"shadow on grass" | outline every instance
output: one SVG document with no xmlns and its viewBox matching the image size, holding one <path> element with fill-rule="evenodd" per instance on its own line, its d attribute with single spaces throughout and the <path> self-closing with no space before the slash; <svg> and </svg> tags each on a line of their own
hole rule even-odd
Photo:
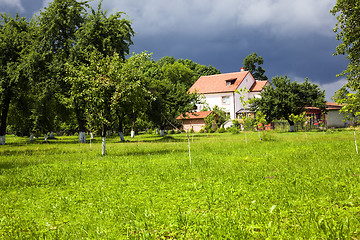
<svg viewBox="0 0 360 240">
<path fill-rule="evenodd" d="M 160 150 L 152 150 L 148 151 L 144 150 L 138 150 L 126 152 L 117 152 L 107 153 L 107 156 L 143 156 L 160 155 L 164 155 L 180 153 L 187 152 L 189 151 L 186 149 L 176 149 L 172 150 L 168 149 L 162 149 Z"/>
<path fill-rule="evenodd" d="M 1 161 L 0 164 L 0 175 L 2 174 L 1 171 L 2 170 L 10 169 L 14 168 L 18 168 L 27 167 L 27 166 L 40 164 L 32 161 L 19 161 L 15 162 L 11 161 Z"/>
</svg>

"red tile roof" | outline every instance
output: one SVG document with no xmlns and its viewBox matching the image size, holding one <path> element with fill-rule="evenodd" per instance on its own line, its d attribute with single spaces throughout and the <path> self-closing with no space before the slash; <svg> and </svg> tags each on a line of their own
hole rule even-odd
<svg viewBox="0 0 360 240">
<path fill-rule="evenodd" d="M 256 80 L 256 81 L 250 89 L 250 92 L 261 92 L 266 84 L 270 82 L 268 80 L 264 81 L 262 81 Z"/>
<path fill-rule="evenodd" d="M 338 110 L 342 108 L 343 106 L 343 105 L 331 102 L 327 102 L 326 105 L 326 109 L 329 110 Z"/>
<path fill-rule="evenodd" d="M 179 120 L 184 119 L 202 119 L 210 115 L 213 111 L 201 111 L 203 112 L 199 112 L 185 113 L 185 117 L 182 113 L 179 117 L 175 118 Z"/>
<path fill-rule="evenodd" d="M 326 105 L 326 109 L 329 110 L 340 110 L 343 106 L 343 105 L 335 103 L 329 102 L 328 102 L 324 105 Z M 308 111 L 309 110 L 319 110 L 319 108 L 315 107 L 306 107 L 304 108 Z"/>
<path fill-rule="evenodd" d="M 231 73 L 221 74 L 206 76 L 201 76 L 193 85 L 189 90 L 189 92 L 194 92 L 196 91 L 203 94 L 208 93 L 234 92 L 245 78 L 248 74 L 252 74 L 248 71 L 245 71 L 241 72 L 237 72 Z M 227 85 L 227 82 L 233 82 L 233 84 Z"/>
</svg>

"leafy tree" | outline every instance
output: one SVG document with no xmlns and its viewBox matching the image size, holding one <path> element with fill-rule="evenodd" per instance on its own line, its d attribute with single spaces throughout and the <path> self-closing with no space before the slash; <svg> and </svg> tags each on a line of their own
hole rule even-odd
<svg viewBox="0 0 360 240">
<path fill-rule="evenodd" d="M 82 65 L 81 71 L 89 82 L 88 88 L 86 92 L 85 100 L 87 104 L 86 109 L 87 116 L 89 120 L 90 128 L 96 129 L 100 131 L 102 139 L 102 154 L 105 155 L 106 149 L 106 133 L 114 120 L 114 117 L 111 110 L 111 105 L 116 87 L 116 80 L 118 76 L 118 69 L 120 68 L 121 60 L 118 55 L 103 57 L 101 53 L 94 52 L 91 57 L 89 66 Z"/>
<path fill-rule="evenodd" d="M 230 117 L 228 113 L 226 113 L 225 109 L 220 107 L 216 105 L 212 108 L 208 106 L 204 107 L 201 111 L 213 111 L 214 114 L 216 114 L 217 118 L 216 120 L 217 128 L 220 128 L 226 121 L 230 119 Z"/>
<path fill-rule="evenodd" d="M 205 120 L 205 124 L 204 128 L 205 128 L 204 130 L 208 133 L 212 133 L 217 130 L 216 119 L 217 119 L 217 115 L 213 112 L 203 119 Z"/>
<path fill-rule="evenodd" d="M 132 137 L 134 137 L 135 131 L 135 123 L 139 114 L 145 112 L 148 107 L 153 99 L 152 94 L 149 90 L 147 84 L 149 81 L 145 74 L 146 66 L 151 59 L 151 55 L 145 52 L 133 55 L 127 60 L 123 63 L 119 72 L 119 80 L 116 86 L 116 89 L 112 104 L 113 109 L 115 110 L 116 116 L 118 116 L 119 124 L 123 123 L 125 114 L 131 118 L 131 123 Z M 119 129 L 121 128 L 119 125 Z"/>
<path fill-rule="evenodd" d="M 335 55 L 346 55 L 349 62 L 346 70 L 341 75 L 346 75 L 348 82 L 336 93 L 335 98 L 339 104 L 345 104 L 341 111 L 351 118 L 360 115 L 359 101 L 360 101 L 360 49 L 360 2 L 351 0 L 337 0 L 336 4 L 331 11 L 332 14 L 337 16 L 338 21 L 334 29 L 337 34 L 337 40 L 343 41 L 337 46 Z"/>
<path fill-rule="evenodd" d="M 269 85 L 265 87 L 263 92 L 261 94 L 261 98 L 256 98 L 252 100 L 251 106 L 251 110 L 256 111 L 261 111 L 265 116 L 266 121 L 270 122 L 277 119 L 283 118 L 289 122 L 290 126 L 290 131 L 294 131 L 294 122 L 290 114 L 298 115 L 304 111 L 307 106 L 317 107 L 324 111 L 325 109 L 325 92 L 321 90 L 317 84 L 311 84 L 306 78 L 304 83 L 290 82 L 289 77 L 283 76 L 285 77 L 274 77 Z"/>
<path fill-rule="evenodd" d="M 76 33 L 84 23 L 85 19 L 86 9 L 88 6 L 87 2 L 79 2 L 75 0 L 54 0 L 40 12 L 39 21 L 39 41 L 36 43 L 40 54 L 39 61 L 41 61 L 42 68 L 38 69 L 40 71 L 38 75 L 40 81 L 38 85 L 39 98 L 35 117 L 37 119 L 35 127 L 45 133 L 53 129 L 54 125 L 55 117 L 66 117 L 68 112 L 55 111 L 55 109 L 67 109 L 64 107 L 60 107 L 64 102 L 63 100 L 70 96 L 71 83 L 65 79 L 67 71 L 66 65 L 74 62 L 76 58 L 76 53 L 74 49 L 77 39 Z M 49 106 L 50 101 L 53 105 Z"/>
<path fill-rule="evenodd" d="M 191 87 L 196 80 L 194 77 L 194 72 L 188 67 L 180 63 L 176 62 L 172 64 L 168 64 L 168 63 L 163 65 L 161 71 L 162 69 L 163 76 L 166 80 L 170 81 L 173 84 L 181 84 L 185 86 L 188 90 Z"/>
<path fill-rule="evenodd" d="M 202 76 L 205 76 L 218 74 L 222 73 L 219 70 L 214 67 L 210 65 L 210 66 L 203 65 L 196 63 L 191 60 L 187 59 L 186 60 L 182 59 L 180 59 L 176 61 L 190 68 L 194 73 L 194 76 L 195 80 L 196 80 Z"/>
<path fill-rule="evenodd" d="M 29 50 L 29 46 L 32 41 L 33 34 L 31 34 L 32 28 L 25 18 L 20 18 L 18 14 L 13 18 L 6 14 L 1 14 L 0 29 L 0 144 L 5 144 L 5 138 L 8 116 L 10 105 L 13 100 L 18 100 L 23 99 L 31 85 L 29 82 L 29 78 L 27 73 L 25 64 L 27 55 Z"/>
<path fill-rule="evenodd" d="M 150 66 L 151 71 L 146 72 L 152 75 L 152 80 L 149 84 L 149 88 L 153 95 L 155 100 L 151 104 L 148 110 L 148 117 L 154 124 L 160 128 L 161 135 L 166 127 L 172 128 L 179 127 L 180 123 L 176 121 L 176 117 L 195 108 L 195 103 L 199 97 L 195 94 L 188 94 L 188 90 L 195 80 L 194 77 L 193 71 L 183 64 L 176 62 L 172 64 L 168 63 L 163 63 L 159 59 L 160 63 Z"/>
<path fill-rule="evenodd" d="M 244 70 L 249 71 L 250 71 L 255 79 L 260 80 L 265 80 L 269 79 L 264 75 L 265 71 L 260 65 L 264 64 L 263 63 L 263 58 L 255 53 L 253 52 L 246 57 L 243 62 L 244 66 Z"/>
<path fill-rule="evenodd" d="M 76 33 L 77 42 L 75 47 L 78 52 L 81 52 L 76 54 L 86 53 L 90 53 L 95 50 L 105 56 L 111 56 L 115 53 L 119 55 L 121 59 L 125 59 L 126 54 L 128 54 L 131 45 L 133 44 L 132 39 L 134 32 L 131 25 L 131 21 L 127 19 L 122 18 L 123 12 L 115 12 L 108 15 L 107 12 L 102 9 L 101 0 L 96 11 L 91 8 L 91 13 L 87 14 L 81 27 Z M 83 61 L 86 63 L 87 55 L 84 55 Z"/>
<path fill-rule="evenodd" d="M 117 54 L 121 60 L 125 60 L 125 55 L 129 53 L 129 47 L 133 44 L 132 39 L 134 32 L 132 29 L 130 21 L 122 18 L 122 12 L 116 12 L 109 15 L 102 8 L 101 2 L 100 2 L 96 11 L 91 8 L 91 13 L 86 16 L 85 21 L 81 28 L 76 32 L 77 42 L 75 48 L 77 52 L 77 55 L 80 60 L 80 64 L 87 64 L 88 56 L 95 51 L 105 57 Z M 79 126 L 79 131 L 84 133 L 86 129 L 85 104 L 82 94 L 86 91 L 86 86 L 82 84 L 82 88 L 78 88 L 78 95 L 71 96 L 73 99 L 73 104 L 76 114 Z M 82 79 L 78 80 L 82 83 Z"/>
</svg>

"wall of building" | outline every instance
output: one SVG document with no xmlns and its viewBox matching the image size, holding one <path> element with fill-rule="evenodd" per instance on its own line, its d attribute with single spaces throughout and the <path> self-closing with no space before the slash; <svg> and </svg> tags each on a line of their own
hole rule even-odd
<svg viewBox="0 0 360 240">
<path fill-rule="evenodd" d="M 347 121 L 344 122 L 344 115 L 337 110 L 329 110 L 327 114 L 327 127 L 331 128 L 332 127 L 336 128 L 349 127 L 351 123 L 351 122 L 347 120 Z"/>
<path fill-rule="evenodd" d="M 242 82 L 237 89 L 239 90 L 245 88 L 249 90 L 255 82 L 255 80 L 249 73 Z M 240 99 L 240 94 L 236 93 L 235 96 L 235 113 L 241 109 L 245 109 L 249 107 L 247 106 L 243 106 Z M 247 93 L 244 97 L 243 101 L 248 101 L 252 96 L 251 97 L 251 93 Z M 235 119 L 237 117 L 235 116 L 231 119 Z"/>
<path fill-rule="evenodd" d="M 193 127 L 194 132 L 199 132 L 201 129 L 205 124 L 205 120 L 203 119 L 183 119 L 183 129 L 187 132 L 189 132 Z"/>
</svg>

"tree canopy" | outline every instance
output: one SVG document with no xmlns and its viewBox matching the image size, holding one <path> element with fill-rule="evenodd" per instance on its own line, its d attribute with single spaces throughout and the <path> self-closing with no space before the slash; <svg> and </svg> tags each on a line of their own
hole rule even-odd
<svg viewBox="0 0 360 240">
<path fill-rule="evenodd" d="M 89 130 L 98 132 L 104 137 L 107 130 L 116 128 L 121 131 L 137 128 L 157 128 L 161 129 L 179 127 L 176 117 L 183 113 L 194 109 L 198 96 L 194 94 L 188 94 L 188 89 L 200 76 L 221 73 L 216 68 L 199 64 L 187 59 L 177 59 L 170 56 L 154 61 L 151 54 L 145 52 L 129 56 L 130 47 L 133 43 L 134 32 L 131 21 L 123 17 L 125 13 L 121 12 L 108 13 L 102 9 L 101 2 L 95 10 L 86 1 L 70 0 L 54 0 L 49 2 L 48 6 L 41 10 L 39 15 L 28 21 L 18 15 L 14 18 L 5 14 L 0 16 L 0 143 L 5 145 L 5 133 L 10 132 L 24 135 L 45 134 L 45 140 L 48 132 L 57 131 L 79 132 L 79 142 L 85 142 L 85 131 Z"/>
<path fill-rule="evenodd" d="M 348 82 L 336 93 L 335 98 L 339 104 L 346 104 L 341 111 L 349 115 L 356 116 L 360 115 L 360 108 L 358 107 L 360 100 L 360 27 L 360 2 L 352 0 L 337 0 L 336 4 L 331 11 L 332 14 L 337 16 L 338 21 L 334 29 L 337 34 L 337 40 L 342 41 L 337 47 L 336 50 L 335 55 L 346 55 L 349 62 L 346 70 L 338 76 L 346 75 Z"/>
<path fill-rule="evenodd" d="M 295 81 L 291 82 L 289 78 L 285 76 L 278 76 L 273 78 L 272 79 L 270 85 L 265 86 L 260 98 L 255 98 L 251 104 L 251 110 L 256 111 L 261 111 L 265 116 L 266 121 L 270 122 L 277 119 L 283 118 L 289 122 L 290 126 L 294 126 L 294 123 L 291 117 L 292 114 L 297 115 L 305 111 L 305 107 L 317 107 L 322 110 L 325 110 L 325 91 L 320 90 L 318 85 L 310 83 L 306 78 L 304 83 L 299 83 Z"/>
<path fill-rule="evenodd" d="M 253 52 L 246 57 L 243 62 L 244 66 L 244 70 L 249 71 L 250 71 L 255 79 L 260 80 L 266 80 L 268 79 L 266 75 L 265 76 L 265 71 L 260 65 L 264 64 L 263 63 L 263 58 L 255 53 Z"/>
</svg>

